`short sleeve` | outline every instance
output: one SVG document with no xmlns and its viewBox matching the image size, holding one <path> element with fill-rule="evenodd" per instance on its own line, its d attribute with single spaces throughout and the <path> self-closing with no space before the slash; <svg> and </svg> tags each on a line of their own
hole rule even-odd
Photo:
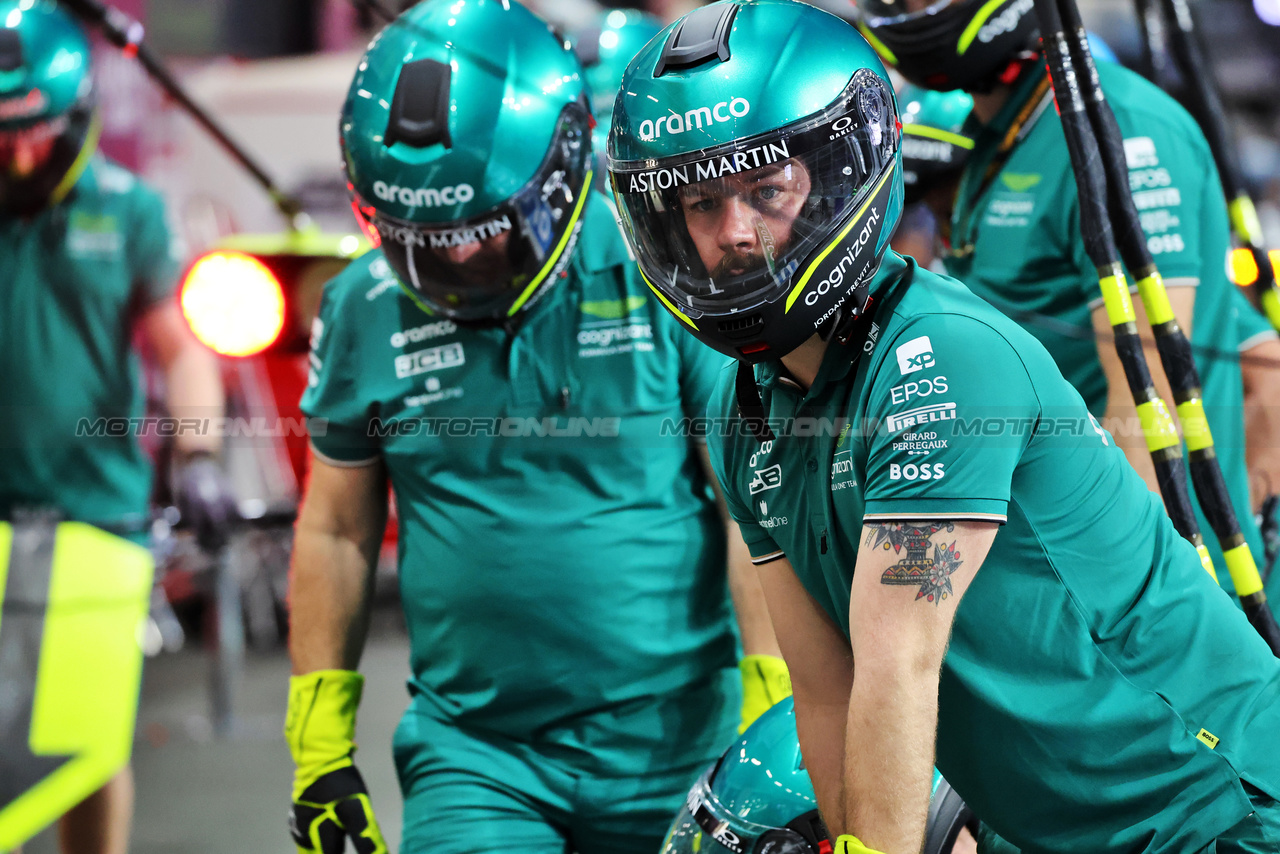
<svg viewBox="0 0 1280 854">
<path fill-rule="evenodd" d="M 680 354 L 680 390 L 683 410 L 687 418 L 700 419 L 705 416 L 721 370 L 733 360 L 703 343 L 686 330 L 677 328 L 673 330 L 676 346 Z"/>
<path fill-rule="evenodd" d="M 745 444 L 755 442 L 752 438 L 740 434 L 744 431 L 713 429 L 707 433 L 708 450 L 713 469 L 723 491 L 728 512 L 738 525 L 754 564 L 763 564 L 783 556 L 782 550 L 748 510 L 747 497 L 741 494 L 741 479 L 734 479 L 731 473 L 735 470 L 733 462 L 737 454 L 749 454 L 751 450 Z M 712 375 L 715 382 L 707 412 L 711 425 L 725 425 L 738 417 L 733 388 L 734 367 L 730 366 Z"/>
<path fill-rule="evenodd" d="M 348 317 L 339 309 L 342 276 L 325 286 L 318 314 L 312 326 L 307 387 L 300 401 L 301 410 L 308 416 L 311 443 L 317 454 L 336 465 L 363 465 L 375 461 L 380 455 L 380 445 L 369 429 L 374 406 L 360 397 L 358 349 Z"/>
<path fill-rule="evenodd" d="M 134 293 L 141 306 L 148 306 L 172 297 L 177 288 L 181 251 L 167 224 L 165 206 L 161 196 L 138 183 L 133 210 L 133 220 L 129 230 Z"/>
<path fill-rule="evenodd" d="M 874 520 L 929 518 L 1006 521 L 1013 474 L 1035 430 L 1042 408 L 1022 357 L 1002 334 L 981 321 L 959 315 L 925 315 L 908 324 L 894 339 L 870 380 L 866 411 L 871 417 L 867 442 L 865 519 Z"/>
<path fill-rule="evenodd" d="M 1276 339 L 1278 335 L 1268 319 L 1251 304 L 1239 287 L 1233 285 L 1231 299 L 1233 316 L 1235 320 L 1238 351 L 1242 353 L 1264 341 Z"/>
</svg>

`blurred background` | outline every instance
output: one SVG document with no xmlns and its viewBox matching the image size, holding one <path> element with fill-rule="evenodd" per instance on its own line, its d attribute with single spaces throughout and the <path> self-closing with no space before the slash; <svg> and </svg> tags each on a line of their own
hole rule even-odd
<svg viewBox="0 0 1280 854">
<path fill-rule="evenodd" d="M 216 308 L 187 308 L 193 325 L 208 320 L 204 340 L 222 352 L 231 415 L 248 420 L 244 436 L 230 436 L 226 459 L 243 514 L 253 521 L 218 558 L 204 553 L 159 517 L 154 528 L 160 580 L 150 628 L 134 756 L 138 796 L 132 850 L 139 854 L 292 851 L 284 824 L 293 767 L 281 735 L 289 666 L 285 650 L 287 561 L 307 442 L 296 405 L 306 377 L 305 337 L 323 282 L 362 247 L 339 166 L 337 115 L 360 54 L 383 21 L 362 0 L 115 0 L 113 5 L 144 24 L 147 42 L 188 91 L 329 237 L 303 251 L 276 252 L 271 237 L 254 239 L 276 288 L 264 303 L 276 321 L 254 342 L 228 342 Z M 184 110 L 153 83 L 138 62 L 95 35 L 96 69 L 104 128 L 102 150 L 162 190 L 187 262 L 241 234 L 282 235 L 286 223 L 267 194 Z M 1191 3 L 1229 113 L 1246 180 L 1257 204 L 1268 246 L 1280 246 L 1280 0 L 1200 0 Z M 379 576 L 377 614 L 362 668 L 369 678 L 360 714 L 361 766 L 392 850 L 398 846 L 400 803 L 389 751 L 390 734 L 406 702 L 407 646 L 395 591 L 393 519 Z M 1110 44 L 1122 62 L 1143 71 L 1142 42 L 1132 4 L 1115 0 L 1079 0 L 1086 24 Z M 583 33 L 598 19 L 603 7 L 594 0 L 532 0 L 527 4 L 567 35 Z M 697 5 L 693 0 L 651 0 L 631 5 L 670 21 Z M 30 854 L 48 854 L 57 848 L 48 831 L 25 846 Z M 847 16 L 847 0 L 823 0 L 814 4 Z M 393 12 L 412 4 L 401 0 L 381 0 Z M 250 359 L 231 354 L 261 350 Z"/>
</svg>

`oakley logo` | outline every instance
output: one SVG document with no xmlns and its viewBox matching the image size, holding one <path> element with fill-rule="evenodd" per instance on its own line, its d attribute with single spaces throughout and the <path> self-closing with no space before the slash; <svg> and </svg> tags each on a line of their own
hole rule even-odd
<svg viewBox="0 0 1280 854">
<path fill-rule="evenodd" d="M 931 341 L 928 336 L 922 336 L 911 340 L 899 346 L 895 351 L 898 364 L 902 375 L 907 375 L 934 366 L 935 362 Z"/>
<path fill-rule="evenodd" d="M 1021 21 L 1034 8 L 1034 0 L 1019 0 L 980 29 L 978 37 L 981 42 L 985 44 L 1000 36 L 1015 30 Z"/>
<path fill-rule="evenodd" d="M 474 199 L 474 190 L 472 186 L 465 183 L 440 189 L 430 188 L 413 189 L 396 185 L 389 185 L 382 181 L 376 181 L 373 186 L 374 195 L 382 201 L 395 201 L 406 206 L 425 207 L 432 207 L 465 203 Z"/>
<path fill-rule="evenodd" d="M 693 109 L 683 114 L 673 113 L 655 120 L 646 119 L 640 123 L 638 134 L 642 140 L 649 141 L 659 138 L 665 130 L 668 135 L 677 135 L 690 130 L 708 127 L 715 123 L 723 123 L 746 116 L 750 111 L 751 105 L 745 98 L 735 97 L 730 100 L 719 102 L 710 108 L 704 107 Z"/>
<path fill-rule="evenodd" d="M 753 480 L 749 484 L 749 492 L 753 495 L 763 491 L 779 487 L 781 482 L 781 470 L 780 465 L 776 464 L 767 468 L 755 471 Z"/>
</svg>

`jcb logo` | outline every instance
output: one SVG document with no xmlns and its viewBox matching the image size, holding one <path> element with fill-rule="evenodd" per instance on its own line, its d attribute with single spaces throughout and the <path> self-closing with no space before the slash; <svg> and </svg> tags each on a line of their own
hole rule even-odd
<svg viewBox="0 0 1280 854">
<path fill-rule="evenodd" d="M 753 480 L 749 484 L 750 495 L 780 486 L 781 478 L 781 472 L 780 465 L 776 464 L 767 468 L 755 471 Z"/>
</svg>

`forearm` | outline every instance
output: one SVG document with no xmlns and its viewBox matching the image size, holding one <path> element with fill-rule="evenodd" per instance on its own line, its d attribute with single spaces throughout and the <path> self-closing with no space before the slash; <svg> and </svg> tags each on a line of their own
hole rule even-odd
<svg viewBox="0 0 1280 854">
<path fill-rule="evenodd" d="M 728 585 L 740 633 L 744 655 L 766 655 L 778 657 L 782 655 L 774 632 L 757 568 L 751 562 L 749 551 L 739 532 L 736 524 L 730 520 L 727 529 L 728 563 Z"/>
<path fill-rule="evenodd" d="M 1116 444 L 1124 453 L 1131 467 L 1139 474 L 1152 492 L 1161 495 L 1154 465 L 1139 420 L 1136 408 L 1131 399 L 1109 398 L 1105 412 L 1101 421 L 1101 426 L 1110 432 Z"/>
<path fill-rule="evenodd" d="M 797 730 L 806 768 L 814 788 L 820 813 L 834 836 L 842 822 L 844 794 L 844 769 L 845 737 L 848 715 L 847 693 L 833 702 L 806 701 L 802 692 L 797 690 L 795 705 Z"/>
<path fill-rule="evenodd" d="M 842 821 L 837 832 L 854 834 L 869 848 L 893 854 L 917 852 L 922 847 L 930 796 L 937 720 L 938 670 L 888 661 L 882 666 L 877 662 L 858 662 L 848 707 Z"/>
<path fill-rule="evenodd" d="M 291 567 L 289 648 L 294 675 L 328 669 L 356 670 L 368 630 L 375 555 L 351 540 L 309 524 L 304 511 L 296 533 Z"/>
<path fill-rule="evenodd" d="M 165 370 L 166 406 L 170 416 L 178 419 L 187 418 L 211 419 L 221 417 L 225 411 L 225 399 L 218 362 L 213 353 L 197 343 L 192 342 L 175 353 Z M 199 452 L 218 453 L 221 449 L 221 438 L 210 430 L 180 431 L 175 440 L 175 448 L 180 455 Z"/>
</svg>

